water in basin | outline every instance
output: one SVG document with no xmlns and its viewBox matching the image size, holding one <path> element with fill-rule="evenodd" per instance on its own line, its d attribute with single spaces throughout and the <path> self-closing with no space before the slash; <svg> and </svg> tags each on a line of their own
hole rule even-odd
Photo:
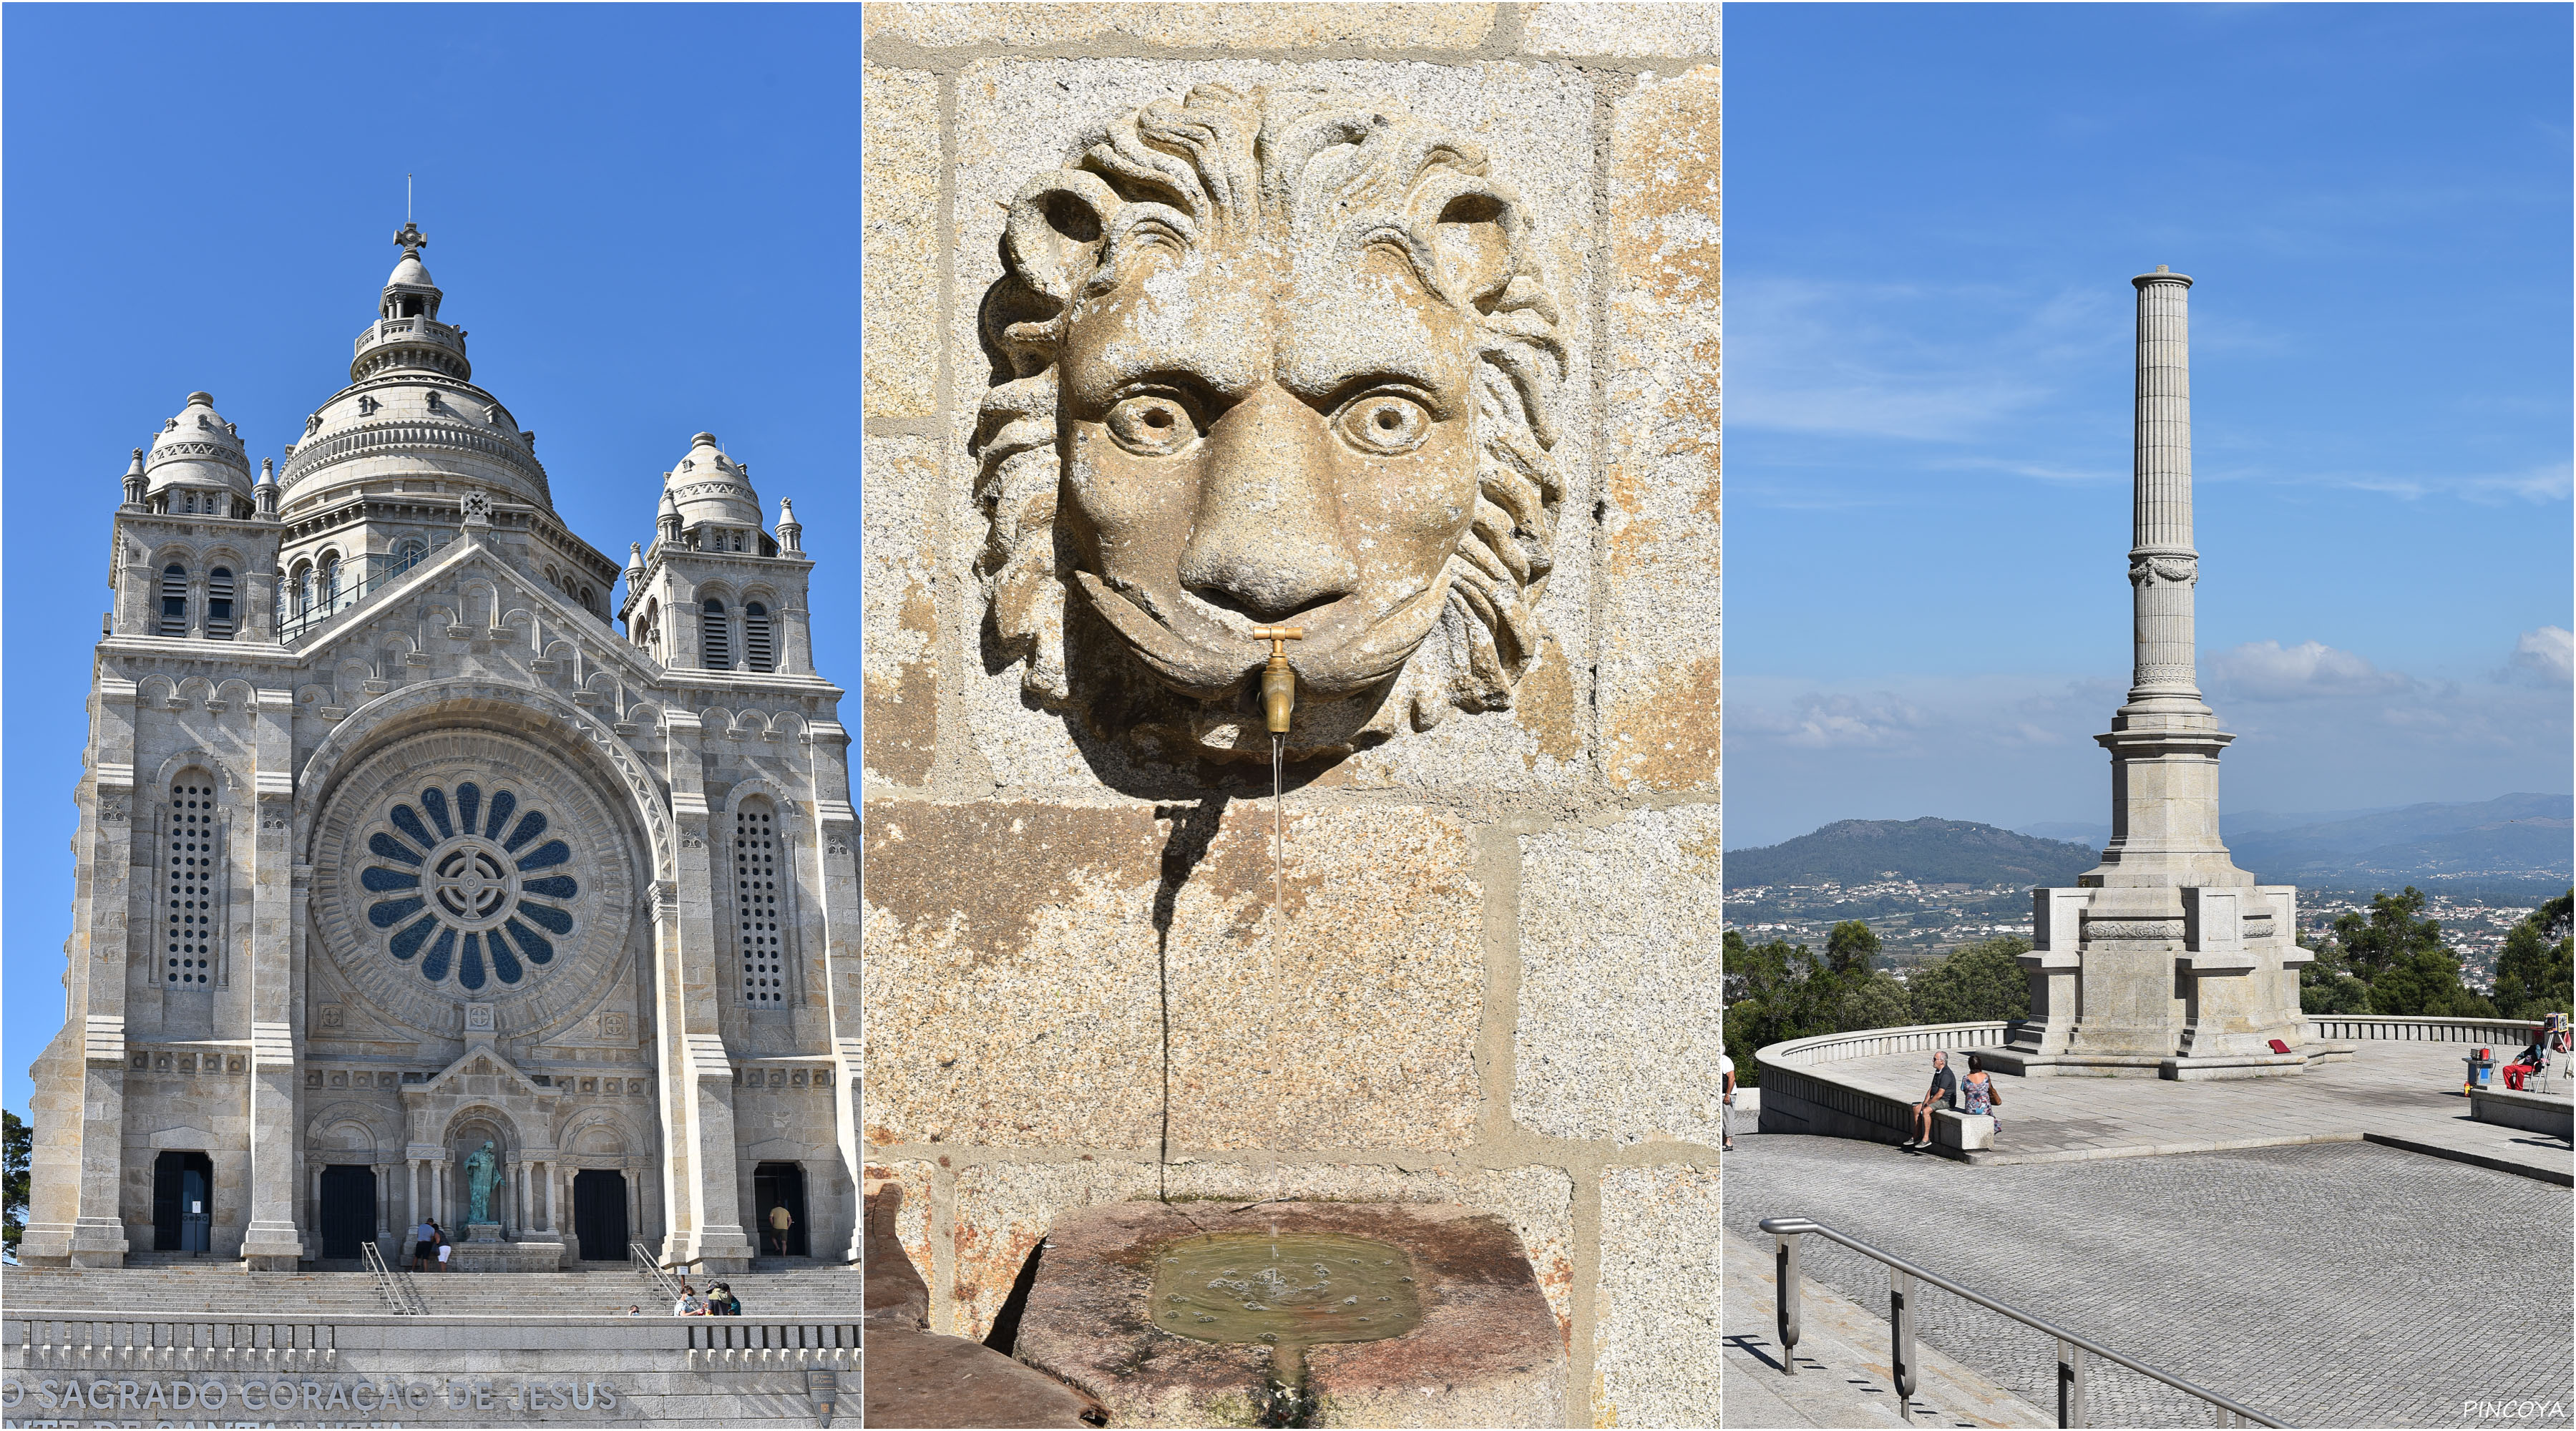
<svg viewBox="0 0 2576 1431">
<path fill-rule="evenodd" d="M 1415 1271 L 1407 1254 L 1396 1246 L 1349 1235 L 1307 1232 L 1255 1233 L 1213 1233 L 1174 1242 L 1157 1251 L 1151 1294 L 1154 1324 L 1167 1332 L 1209 1342 L 1266 1344 L 1272 1351 L 1272 1380 L 1284 1389 L 1303 1386 L 1305 1348 L 1316 1344 L 1371 1341 L 1401 1335 L 1421 1325 L 1422 1313 Z"/>
</svg>

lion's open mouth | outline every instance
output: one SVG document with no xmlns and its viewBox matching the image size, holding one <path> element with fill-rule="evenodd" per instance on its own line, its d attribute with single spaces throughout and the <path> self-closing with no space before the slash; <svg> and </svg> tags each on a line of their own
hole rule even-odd
<svg viewBox="0 0 2576 1431">
<path fill-rule="evenodd" d="M 1121 591 L 1089 571 L 1076 570 L 1077 584 L 1095 609 L 1162 680 L 1180 692 L 1204 700 L 1222 699 L 1238 690 L 1267 657 L 1267 645 L 1250 637 L 1250 620 L 1209 606 L 1205 615 L 1183 602 L 1154 600 L 1154 593 Z M 1303 688 L 1321 697 L 1344 694 L 1370 687 L 1392 675 L 1422 643 L 1438 620 L 1448 593 L 1445 577 L 1373 616 L 1358 598 L 1343 598 L 1300 620 L 1307 637 L 1291 645 L 1287 654 Z"/>
</svg>

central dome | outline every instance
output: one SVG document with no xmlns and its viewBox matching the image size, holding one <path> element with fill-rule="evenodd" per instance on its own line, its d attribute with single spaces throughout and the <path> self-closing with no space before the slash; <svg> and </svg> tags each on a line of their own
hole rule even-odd
<svg viewBox="0 0 2576 1431">
<path fill-rule="evenodd" d="M 534 455 L 534 440 L 493 395 L 471 383 L 465 330 L 437 320 L 443 296 L 416 251 L 428 241 L 409 225 L 398 239 L 406 250 L 381 291 L 378 318 L 356 338 L 348 385 L 313 413 L 278 477 L 282 501 L 289 510 L 314 505 L 360 483 L 431 479 L 439 489 L 479 486 L 499 497 L 551 511 L 550 488 L 543 468 Z"/>
</svg>

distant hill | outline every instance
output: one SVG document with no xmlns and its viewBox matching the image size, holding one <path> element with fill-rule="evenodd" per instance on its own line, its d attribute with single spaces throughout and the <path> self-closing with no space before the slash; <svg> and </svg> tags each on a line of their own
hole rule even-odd
<svg viewBox="0 0 2576 1431">
<path fill-rule="evenodd" d="M 2568 881 L 2576 871 L 2576 798 L 2525 793 L 2481 802 L 2430 802 L 2400 807 L 2305 813 L 2250 812 L 2223 816 L 2221 830 L 2238 865 L 2264 880 L 2332 888 L 2387 889 L 2410 883 L 2429 889 L 2492 888 L 2525 894 L 2523 886 Z M 2076 839 L 2097 847 L 2108 840 L 2108 826 L 2053 821 L 2023 827 L 2021 833 L 2038 837 Z"/>
<path fill-rule="evenodd" d="M 2502 877 L 2568 879 L 2576 862 L 2576 799 L 2563 795 L 2516 794 L 2478 803 L 2426 803 L 2355 816 L 2243 833 L 2227 832 L 2237 863 L 2266 879 L 2285 882 L 2383 884 Z"/>
<path fill-rule="evenodd" d="M 1877 880 L 1890 871 L 1919 882 L 2025 886 L 2068 885 L 2098 862 L 2098 851 L 2081 845 L 2030 836 L 1986 824 L 1926 817 L 1909 821 L 1844 820 L 1776 845 L 1728 851 L 1724 877 L 1729 889 L 1830 880 L 1847 886 Z"/>
</svg>

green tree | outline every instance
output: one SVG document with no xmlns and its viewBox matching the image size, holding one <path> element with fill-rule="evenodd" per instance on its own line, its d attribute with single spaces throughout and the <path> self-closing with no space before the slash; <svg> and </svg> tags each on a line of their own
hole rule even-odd
<svg viewBox="0 0 2576 1431">
<path fill-rule="evenodd" d="M 2544 903 L 2510 930 L 2497 962 L 2494 1002 L 2500 1017 L 2537 1020 L 2548 1012 L 2569 1012 L 2576 999 L 2576 963 L 2571 961 L 2571 912 L 2576 912 L 2576 888 Z"/>
<path fill-rule="evenodd" d="M 1928 1024 L 2028 1018 L 2031 1012 L 2029 977 L 2018 958 L 2032 947 L 2026 938 L 2010 935 L 1961 946 L 1943 959 L 1916 972 L 1909 983 L 1912 1022 Z"/>
<path fill-rule="evenodd" d="M 1880 940 L 1864 921 L 1850 920 L 1835 924 L 1828 936 L 1825 963 L 1829 972 L 1839 977 L 1855 975 L 1865 976 L 1878 967 L 1877 962 L 1881 947 Z"/>
<path fill-rule="evenodd" d="M 2381 972 L 2407 964 L 2415 953 L 2442 950 L 2439 922 L 2422 916 L 2427 897 L 2410 885 L 2400 895 L 2374 894 L 2369 912 L 2348 911 L 2337 917 L 2332 930 L 2350 972 L 2366 984 L 2375 984 Z"/>
<path fill-rule="evenodd" d="M 2368 915 L 2353 910 L 2338 916 L 2332 929 L 2345 967 L 2369 989 L 2369 1012 L 2382 1015 L 2446 1017 L 2493 1017 L 2494 1005 L 2460 983 L 2458 956 L 2442 943 L 2439 922 L 2422 916 L 2427 897 L 2410 885 L 2400 895 L 2375 894 Z"/>
<path fill-rule="evenodd" d="M 15 1264 L 27 1219 L 31 1192 L 32 1129 L 14 1111 L 0 1110 L 0 1239 L 4 1239 L 9 1261 Z"/>
<path fill-rule="evenodd" d="M 2329 937 L 2313 945 L 2302 939 L 2303 947 L 2310 947 L 2316 958 L 2300 968 L 2300 994 L 2302 1013 L 2312 1016 L 2357 1015 L 2370 1013 L 2370 987 L 2352 974 L 2341 945 Z"/>
</svg>

